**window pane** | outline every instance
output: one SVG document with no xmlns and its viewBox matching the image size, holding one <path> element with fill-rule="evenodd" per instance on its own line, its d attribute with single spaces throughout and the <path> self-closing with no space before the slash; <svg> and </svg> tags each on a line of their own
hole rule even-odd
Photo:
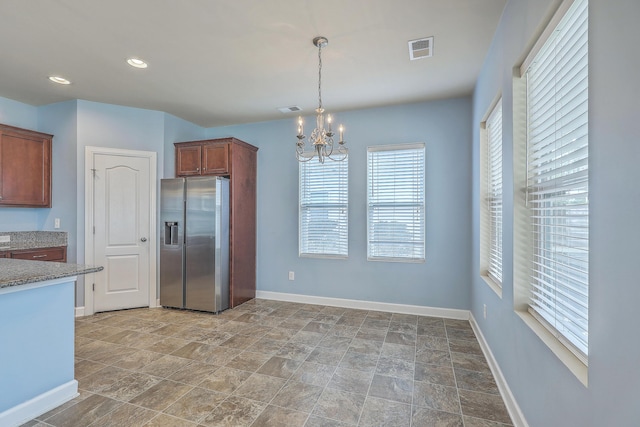
<svg viewBox="0 0 640 427">
<path fill-rule="evenodd" d="M 425 260 L 425 214 L 424 191 L 425 156 L 424 143 L 398 146 L 372 147 L 368 148 L 368 259 L 375 260 L 420 261 Z"/>
<path fill-rule="evenodd" d="M 347 257 L 348 253 L 348 159 L 341 161 L 333 161 L 327 160 L 325 164 L 314 159 L 299 164 L 299 181 L 300 185 L 299 204 L 299 255 L 314 256 Z"/>
<path fill-rule="evenodd" d="M 487 135 L 487 146 L 488 150 L 487 157 L 487 187 L 486 191 L 487 199 L 487 215 L 489 219 L 489 228 L 488 269 L 487 274 L 500 286 L 502 282 L 502 205 L 503 201 L 502 188 L 502 101 L 500 100 L 490 115 L 486 123 Z"/>
<path fill-rule="evenodd" d="M 572 350 L 586 359 L 588 352 L 588 271 L 589 244 L 588 187 L 588 35 L 588 5 L 586 0 L 576 0 L 533 61 L 526 73 L 527 85 L 527 145 L 527 204 L 530 213 L 533 248 L 530 277 L 531 290 L 531 310 Z"/>
</svg>

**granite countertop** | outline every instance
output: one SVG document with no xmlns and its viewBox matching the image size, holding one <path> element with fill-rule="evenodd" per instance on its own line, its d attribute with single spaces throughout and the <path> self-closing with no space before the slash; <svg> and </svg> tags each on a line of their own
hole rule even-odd
<svg viewBox="0 0 640 427">
<path fill-rule="evenodd" d="M 0 258 L 0 289 L 4 288 L 60 278 L 80 275 L 97 272 L 103 270 L 103 267 L 99 266 L 77 265 L 79 264 L 26 260 Z"/>
<path fill-rule="evenodd" d="M 16 250 L 35 249 L 53 247 L 67 246 L 67 232 L 45 231 L 28 231 L 26 232 L 0 232 L 0 236 L 4 236 L 9 238 L 10 242 L 0 242 L 0 251 L 9 251 Z"/>
<path fill-rule="evenodd" d="M 11 242 L 10 244 L 4 243 L 0 243 L 0 251 L 11 251 L 24 250 L 46 248 L 56 247 L 63 246 L 67 245 L 60 245 L 56 244 L 56 245 L 49 244 L 45 242 Z"/>
</svg>

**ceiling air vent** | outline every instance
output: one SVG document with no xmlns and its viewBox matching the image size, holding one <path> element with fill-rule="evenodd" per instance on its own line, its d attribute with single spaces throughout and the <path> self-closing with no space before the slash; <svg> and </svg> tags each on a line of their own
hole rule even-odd
<svg viewBox="0 0 640 427">
<path fill-rule="evenodd" d="M 410 60 L 415 60 L 429 57 L 433 56 L 433 45 L 434 37 L 425 38 L 409 41 L 408 43 L 410 56 Z"/>
<path fill-rule="evenodd" d="M 277 109 L 282 113 L 288 113 L 302 111 L 302 110 L 300 107 L 296 106 L 291 106 L 287 107 L 281 107 Z"/>
</svg>

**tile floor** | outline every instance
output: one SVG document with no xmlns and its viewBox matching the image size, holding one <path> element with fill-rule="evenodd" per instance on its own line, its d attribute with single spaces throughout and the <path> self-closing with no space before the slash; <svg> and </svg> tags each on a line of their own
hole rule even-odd
<svg viewBox="0 0 640 427">
<path fill-rule="evenodd" d="M 169 426 L 174 427 L 260 426 L 313 427 L 387 426 L 506 427 L 511 421 L 469 322 L 465 321 L 264 300 L 253 300 L 219 315 L 167 309 L 139 309 L 97 314 L 76 320 L 76 377 L 79 382 L 80 396 L 30 422 L 24 426 L 87 427 Z"/>
</svg>

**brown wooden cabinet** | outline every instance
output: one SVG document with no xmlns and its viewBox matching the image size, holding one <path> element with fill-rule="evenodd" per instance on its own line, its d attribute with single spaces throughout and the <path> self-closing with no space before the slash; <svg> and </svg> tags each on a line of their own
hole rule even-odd
<svg viewBox="0 0 640 427">
<path fill-rule="evenodd" d="M 176 151 L 176 176 L 183 177 L 205 175 L 227 175 L 230 173 L 229 162 L 229 143 L 221 143 L 216 140 L 208 140 L 206 141 L 196 141 L 180 143 L 175 143 Z"/>
<path fill-rule="evenodd" d="M 230 307 L 234 307 L 255 297 L 256 285 L 256 195 L 257 173 L 257 152 L 258 148 L 235 138 L 223 138 L 210 140 L 175 143 L 176 167 L 176 176 L 183 177 L 203 175 L 229 176 L 230 182 Z"/>
<path fill-rule="evenodd" d="M 66 250 L 66 246 L 60 246 L 62 247 L 41 248 L 33 249 L 11 250 L 0 252 L 0 258 L 8 258 L 30 260 L 65 262 L 67 257 Z"/>
<path fill-rule="evenodd" d="M 42 133 L 5 125 L 0 125 L 0 206 L 35 207 L 51 207 L 51 171 L 52 135 Z"/>
</svg>

